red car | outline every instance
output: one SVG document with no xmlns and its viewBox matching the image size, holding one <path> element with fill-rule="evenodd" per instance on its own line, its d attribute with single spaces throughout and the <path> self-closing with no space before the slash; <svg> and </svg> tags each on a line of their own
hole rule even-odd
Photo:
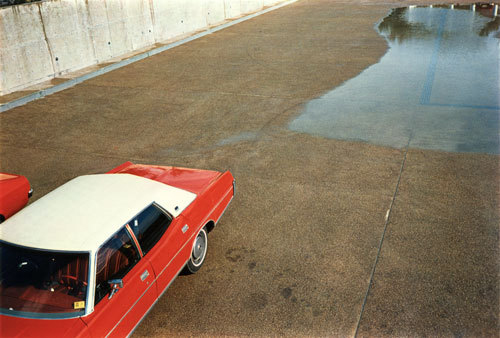
<svg viewBox="0 0 500 338">
<path fill-rule="evenodd" d="M 26 177 L 19 175 L 4 173 L 0 173 L 0 223 L 1 223 L 24 207 L 28 202 L 29 197 L 31 197 L 33 192 Z"/>
<path fill-rule="evenodd" d="M 127 162 L 106 174 L 77 177 L 28 206 L 0 225 L 0 337 L 7 337 L 62 337 L 122 337 L 130 334 L 181 271 L 193 273 L 199 270 L 205 260 L 207 249 L 207 235 L 215 226 L 234 196 L 234 179 L 232 173 L 159 166 L 137 165 Z"/>
</svg>

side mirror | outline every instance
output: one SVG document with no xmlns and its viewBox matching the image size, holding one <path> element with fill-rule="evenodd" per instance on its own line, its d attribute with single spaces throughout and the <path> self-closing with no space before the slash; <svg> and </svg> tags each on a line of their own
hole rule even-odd
<svg viewBox="0 0 500 338">
<path fill-rule="evenodd" d="M 122 279 L 111 279 L 113 280 L 108 280 L 108 284 L 110 285 L 111 289 L 110 295 L 109 295 L 108 299 L 111 299 L 116 292 L 120 289 L 123 288 L 123 283 Z"/>
</svg>

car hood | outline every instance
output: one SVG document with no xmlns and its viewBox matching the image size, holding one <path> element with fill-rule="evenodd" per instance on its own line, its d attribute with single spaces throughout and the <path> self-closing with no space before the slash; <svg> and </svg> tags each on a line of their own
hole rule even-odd
<svg viewBox="0 0 500 338">
<path fill-rule="evenodd" d="M 87 327 L 79 317 L 68 319 L 46 319 L 24 318 L 4 315 L 0 315 L 0 336 L 3 337 L 82 337 L 88 337 L 87 331 Z"/>
<path fill-rule="evenodd" d="M 147 178 L 164 183 L 168 185 L 182 189 L 199 195 L 216 179 L 222 174 L 216 171 L 193 169 L 165 166 L 156 166 L 136 164 L 130 164 L 130 165 L 122 167 L 113 173 L 126 173 Z"/>
</svg>

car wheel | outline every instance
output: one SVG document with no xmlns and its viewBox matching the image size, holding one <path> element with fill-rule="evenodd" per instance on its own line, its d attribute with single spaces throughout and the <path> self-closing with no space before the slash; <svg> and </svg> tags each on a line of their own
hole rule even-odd
<svg viewBox="0 0 500 338">
<path fill-rule="evenodd" d="M 5 217 L 4 216 L 0 214 L 0 223 L 3 223 L 5 221 Z"/>
<path fill-rule="evenodd" d="M 184 273 L 192 274 L 196 272 L 200 269 L 203 264 L 205 260 L 207 249 L 208 240 L 206 228 L 204 226 L 200 231 L 196 237 L 192 249 L 191 256 L 186 265 L 184 269 Z"/>
</svg>

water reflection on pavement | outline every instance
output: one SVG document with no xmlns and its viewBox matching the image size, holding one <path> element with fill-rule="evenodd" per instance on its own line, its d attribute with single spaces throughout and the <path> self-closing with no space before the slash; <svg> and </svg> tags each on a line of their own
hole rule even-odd
<svg viewBox="0 0 500 338">
<path fill-rule="evenodd" d="M 378 26 L 379 33 L 387 39 L 390 48 L 378 64 L 371 66 L 355 78 L 317 99 L 310 101 L 302 114 L 290 123 L 290 130 L 308 133 L 330 138 L 361 141 L 398 148 L 409 147 L 457 152 L 474 152 L 499 154 L 499 115 L 500 111 L 499 66 L 499 41 L 500 34 L 499 17 L 488 17 L 467 8 L 418 7 L 394 9 Z"/>
</svg>

